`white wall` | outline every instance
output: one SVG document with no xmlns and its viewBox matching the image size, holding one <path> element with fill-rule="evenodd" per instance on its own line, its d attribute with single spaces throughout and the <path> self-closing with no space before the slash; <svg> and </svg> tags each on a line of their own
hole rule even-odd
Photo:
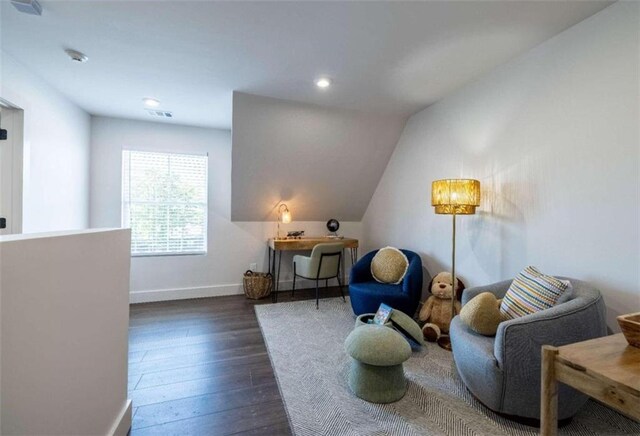
<svg viewBox="0 0 640 436">
<path fill-rule="evenodd" d="M 24 147 L 23 222 L 22 231 L 26 233 L 68 229 L 79 229 L 88 227 L 89 213 L 89 157 L 90 117 L 86 112 L 68 100 L 44 81 L 30 72 L 5 52 L 1 52 L 2 66 L 2 80 L 0 84 L 0 97 L 24 110 Z"/>
<path fill-rule="evenodd" d="M 127 399 L 127 382 L 129 255 L 130 234 L 128 230 L 110 230 L 0 236 L 0 285 L 1 319 L 0 334 L 1 356 L 0 414 L 2 418 L 0 433 L 15 435 L 53 434 L 104 435 L 119 429 L 118 434 L 126 434 L 131 421 L 130 403 Z"/>
<path fill-rule="evenodd" d="M 608 324 L 616 329 L 615 315 L 640 310 L 639 173 L 639 3 L 620 1 L 410 118 L 363 219 L 365 238 L 371 247 L 390 244 L 417 250 L 432 273 L 450 269 L 451 243 L 451 216 L 436 215 L 430 205 L 430 182 L 440 178 L 474 177 L 482 181 L 482 206 L 475 216 L 459 217 L 457 268 L 469 287 L 512 277 L 527 264 L 538 265 L 543 271 L 590 281 L 603 291 L 609 311 Z"/>
<path fill-rule="evenodd" d="M 406 120 L 404 116 L 374 114 L 350 110 L 331 108 L 235 92 L 233 100 L 232 219 L 236 221 L 262 221 L 273 214 L 274 208 L 281 200 L 294 208 L 299 219 L 307 221 L 325 221 L 331 217 L 343 221 L 360 221 L 397 142 Z"/>
<path fill-rule="evenodd" d="M 209 196 L 208 255 L 194 256 L 134 257 L 131 263 L 131 301 L 135 302 L 241 293 L 242 274 L 255 262 L 262 271 L 267 271 L 267 252 L 266 240 L 276 234 L 274 221 L 260 222 L 232 222 L 230 218 L 231 212 L 231 135 L 229 131 L 154 123 L 103 117 L 92 117 L 91 142 L 91 227 L 116 227 L 121 225 L 121 154 L 123 148 L 161 151 L 209 153 Z M 282 226 L 282 231 L 297 229 L 305 230 L 309 236 L 326 234 L 325 222 L 296 222 L 296 210 L 292 208 L 294 223 Z M 342 223 L 341 233 L 347 236 L 361 237 L 361 223 Z M 290 280 L 290 256 L 284 256 L 282 263 L 283 282 Z"/>
</svg>

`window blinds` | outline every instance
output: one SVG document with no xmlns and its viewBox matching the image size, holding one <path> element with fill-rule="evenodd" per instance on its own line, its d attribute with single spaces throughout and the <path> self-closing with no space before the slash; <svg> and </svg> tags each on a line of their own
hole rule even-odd
<svg viewBox="0 0 640 436">
<path fill-rule="evenodd" d="M 207 253 L 207 202 L 208 156 L 124 150 L 122 164 L 122 226 L 131 228 L 131 255 L 158 255 Z"/>
</svg>

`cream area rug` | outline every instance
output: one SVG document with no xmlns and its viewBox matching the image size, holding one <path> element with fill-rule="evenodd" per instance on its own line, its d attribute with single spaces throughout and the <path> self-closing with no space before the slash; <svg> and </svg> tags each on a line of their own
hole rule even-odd
<svg viewBox="0 0 640 436">
<path fill-rule="evenodd" d="M 340 298 L 320 300 L 319 310 L 315 306 L 315 300 L 255 306 L 255 308 L 293 431 L 297 435 L 496 435 L 538 435 L 538 429 L 510 421 L 492 412 L 472 397 L 457 375 L 450 353 L 431 343 L 416 353 L 403 365 L 409 382 L 406 396 L 398 402 L 386 405 L 372 404 L 358 398 L 350 392 L 346 380 L 351 358 L 344 351 L 344 340 L 354 327 L 355 319 L 348 298 L 346 303 Z M 640 425 L 593 401 L 589 401 L 571 423 L 560 430 L 560 434 L 573 435 L 640 435 Z"/>
</svg>

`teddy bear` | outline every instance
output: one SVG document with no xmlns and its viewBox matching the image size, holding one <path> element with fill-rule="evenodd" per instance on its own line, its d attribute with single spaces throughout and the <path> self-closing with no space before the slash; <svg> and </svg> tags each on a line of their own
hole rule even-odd
<svg viewBox="0 0 640 436">
<path fill-rule="evenodd" d="M 465 285 L 456 277 L 455 296 L 452 287 L 452 278 L 450 273 L 446 272 L 441 272 L 434 277 L 430 285 L 431 294 L 424 303 L 419 313 L 419 317 L 420 321 L 425 322 L 422 329 L 425 340 L 433 342 L 437 341 L 443 333 L 448 335 L 451 319 L 460 312 L 460 299 Z M 455 297 L 455 312 L 452 315 L 451 300 Z"/>
</svg>

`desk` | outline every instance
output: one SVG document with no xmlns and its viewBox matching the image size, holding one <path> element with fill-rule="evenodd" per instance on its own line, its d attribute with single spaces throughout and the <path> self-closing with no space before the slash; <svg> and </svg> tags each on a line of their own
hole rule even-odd
<svg viewBox="0 0 640 436">
<path fill-rule="evenodd" d="M 322 243 L 343 243 L 345 247 L 350 249 L 351 259 L 352 266 L 357 261 L 359 240 L 352 238 L 308 237 L 304 237 L 300 239 L 275 239 L 273 238 L 268 240 L 269 256 L 269 266 L 274 281 L 272 301 L 277 302 L 281 261 L 283 251 L 311 251 L 315 245 Z M 341 264 L 343 283 L 345 285 L 345 258 L 343 254 Z"/>
<path fill-rule="evenodd" d="M 557 435 L 557 382 L 562 382 L 617 410 L 631 418 L 640 421 L 640 349 L 629 345 L 622 333 L 559 347 L 544 345 L 542 349 L 541 408 L 541 436 Z"/>
</svg>

